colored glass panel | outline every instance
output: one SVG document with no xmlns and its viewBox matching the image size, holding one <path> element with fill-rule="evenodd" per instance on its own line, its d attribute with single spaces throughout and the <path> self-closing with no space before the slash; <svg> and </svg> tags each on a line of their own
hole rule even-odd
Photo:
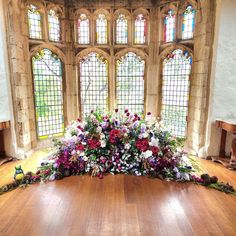
<svg viewBox="0 0 236 236">
<path fill-rule="evenodd" d="M 108 38 L 107 34 L 108 36 L 107 24 L 107 20 L 104 14 L 99 14 L 97 19 L 96 20 L 96 40 L 97 44 L 107 44 L 108 42 Z"/>
<path fill-rule="evenodd" d="M 192 6 L 188 6 L 183 14 L 182 32 L 182 39 L 189 39 L 193 38 L 194 29 L 195 21 L 195 11 Z"/>
<path fill-rule="evenodd" d="M 175 40 L 175 15 L 173 10 L 169 10 L 167 15 L 165 16 L 164 21 L 164 41 L 167 42 L 171 42 Z"/>
<path fill-rule="evenodd" d="M 126 18 L 123 14 L 120 14 L 117 19 L 116 22 L 116 43 L 119 44 L 127 44 L 128 40 L 128 22 Z"/>
<path fill-rule="evenodd" d="M 144 44 L 146 43 L 147 31 L 147 24 L 146 20 L 142 14 L 140 14 L 136 17 L 135 22 L 135 31 L 134 40 L 135 44 Z"/>
<path fill-rule="evenodd" d="M 59 18 L 54 10 L 50 10 L 48 14 L 49 33 L 49 40 L 57 42 L 60 41 L 60 36 L 61 38 L 60 31 L 60 22 Z"/>
<path fill-rule="evenodd" d="M 78 35 L 78 43 L 81 44 L 89 44 L 90 42 L 89 25 L 89 20 L 85 14 L 81 14 L 79 18 L 77 23 Z"/>
</svg>

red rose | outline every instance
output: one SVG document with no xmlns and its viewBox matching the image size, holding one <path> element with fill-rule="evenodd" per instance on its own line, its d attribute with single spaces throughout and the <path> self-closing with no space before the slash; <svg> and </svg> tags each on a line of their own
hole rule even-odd
<svg viewBox="0 0 236 236">
<path fill-rule="evenodd" d="M 77 152 L 79 150 L 80 151 L 84 151 L 84 146 L 82 144 L 78 144 L 76 148 Z"/>
<path fill-rule="evenodd" d="M 91 149 L 95 149 L 100 147 L 101 145 L 100 141 L 96 139 L 92 138 L 94 139 L 88 139 L 88 144 Z"/>
<path fill-rule="evenodd" d="M 153 154 L 153 155 L 157 155 L 159 151 L 159 148 L 154 146 L 150 148 L 152 149 L 151 150 Z"/>
<path fill-rule="evenodd" d="M 115 143 L 120 139 L 122 135 L 120 130 L 113 129 L 115 130 L 111 130 L 110 133 L 109 138 L 110 142 L 114 144 Z"/>
<path fill-rule="evenodd" d="M 147 151 L 149 146 L 149 144 L 148 139 L 138 139 L 136 142 L 136 147 L 143 152 Z"/>
</svg>

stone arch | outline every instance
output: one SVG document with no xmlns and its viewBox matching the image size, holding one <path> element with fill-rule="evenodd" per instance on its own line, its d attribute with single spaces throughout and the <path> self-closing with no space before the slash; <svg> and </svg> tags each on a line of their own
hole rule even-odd
<svg viewBox="0 0 236 236">
<path fill-rule="evenodd" d="M 109 54 L 107 54 L 104 50 L 94 47 L 90 47 L 92 48 L 88 48 L 83 50 L 76 55 L 76 63 L 78 64 L 80 60 L 84 58 L 90 53 L 94 52 L 98 54 L 102 57 L 108 61 L 108 63 L 110 62 L 110 58 Z"/>
<path fill-rule="evenodd" d="M 148 55 L 143 51 L 139 49 L 135 48 L 126 48 L 121 50 L 115 54 L 115 59 L 118 60 L 119 60 L 129 52 L 132 52 L 139 56 L 140 58 L 146 61 L 148 59 Z"/>
<path fill-rule="evenodd" d="M 74 13 L 74 15 L 73 15 L 75 20 L 79 18 L 80 14 L 87 14 L 85 15 L 89 18 L 91 18 L 91 12 L 85 8 L 79 8 L 81 9 L 77 9 Z"/>
<path fill-rule="evenodd" d="M 96 9 L 94 12 L 94 18 L 96 19 L 99 14 L 104 14 L 105 15 L 107 20 L 110 21 L 111 19 L 111 17 L 109 11 L 103 8 L 98 8 L 100 9 Z"/>
<path fill-rule="evenodd" d="M 65 55 L 60 49 L 55 46 L 51 44 L 50 44 L 45 43 L 41 44 L 32 48 L 30 51 L 30 57 L 32 57 L 36 52 L 44 49 L 48 49 L 52 51 L 53 53 L 57 54 L 57 55 L 61 60 L 64 63 L 62 64 L 67 64 L 66 56 Z"/>
<path fill-rule="evenodd" d="M 169 46 L 162 51 L 159 56 L 160 56 L 161 62 L 166 58 L 168 54 L 172 53 L 173 51 L 177 49 L 181 49 L 183 51 L 187 50 L 189 53 L 191 57 L 193 57 L 193 53 L 192 49 L 191 49 L 188 47 L 181 44 L 176 44 Z"/>
<path fill-rule="evenodd" d="M 184 1 L 182 2 L 181 0 L 179 7 L 179 14 L 181 14 L 185 11 L 187 6 L 190 5 L 194 8 L 193 9 L 197 10 L 198 8 L 198 1 L 194 0 L 186 0 L 188 1 Z"/>
</svg>

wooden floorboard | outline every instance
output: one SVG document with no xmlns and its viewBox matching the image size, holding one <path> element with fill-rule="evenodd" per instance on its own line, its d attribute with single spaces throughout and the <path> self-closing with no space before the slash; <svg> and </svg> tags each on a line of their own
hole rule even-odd
<svg viewBox="0 0 236 236">
<path fill-rule="evenodd" d="M 74 176 L 55 182 L 35 184 L 25 189 L 18 189 L 0 196 L 0 236 L 47 235 L 51 236 L 84 235 L 145 235 L 149 236 L 154 235 L 172 236 L 185 235 L 197 235 L 201 236 L 208 235 L 236 235 L 236 196 L 229 195 L 200 186 L 170 182 L 140 177 L 121 175 L 108 175 L 102 180 L 88 176 Z M 20 163 L 25 170 L 34 169 L 39 163 L 46 152 L 38 152 L 29 159 L 22 161 L 7 163 L 0 167 L 0 184 L 10 182 L 14 173 L 14 165 Z M 228 181 L 236 186 L 236 172 L 228 170 L 218 164 L 208 161 L 200 161 L 203 168 L 211 174 L 216 175 L 224 181 Z"/>
</svg>

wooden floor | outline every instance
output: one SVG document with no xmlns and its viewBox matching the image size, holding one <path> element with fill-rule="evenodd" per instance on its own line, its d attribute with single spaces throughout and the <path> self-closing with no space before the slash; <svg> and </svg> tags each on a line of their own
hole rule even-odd
<svg viewBox="0 0 236 236">
<path fill-rule="evenodd" d="M 169 235 L 173 236 L 182 235 L 197 235 L 201 236 L 208 235 L 236 235 L 236 196 L 229 195 L 213 190 L 191 184 L 185 184 L 168 182 L 142 177 L 119 175 L 114 176 L 108 175 L 104 179 L 92 178 L 88 176 L 76 176 L 45 184 L 36 184 L 24 189 L 18 189 L 0 196 L 0 235 L 18 236 L 45 235 L 52 236 L 83 235 L 130 235 L 134 236 L 139 235 Z M 230 182 L 236 186 L 236 172 L 227 170 L 218 164 L 214 164 L 209 161 L 201 161 L 202 165 L 212 174 L 219 176 L 222 180 Z M 9 163 L 0 167 L 0 185 L 12 179 L 13 170 L 15 163 Z M 35 168 L 41 158 L 46 153 L 42 152 L 37 154 L 30 159 L 22 162 L 24 169 Z"/>
</svg>

